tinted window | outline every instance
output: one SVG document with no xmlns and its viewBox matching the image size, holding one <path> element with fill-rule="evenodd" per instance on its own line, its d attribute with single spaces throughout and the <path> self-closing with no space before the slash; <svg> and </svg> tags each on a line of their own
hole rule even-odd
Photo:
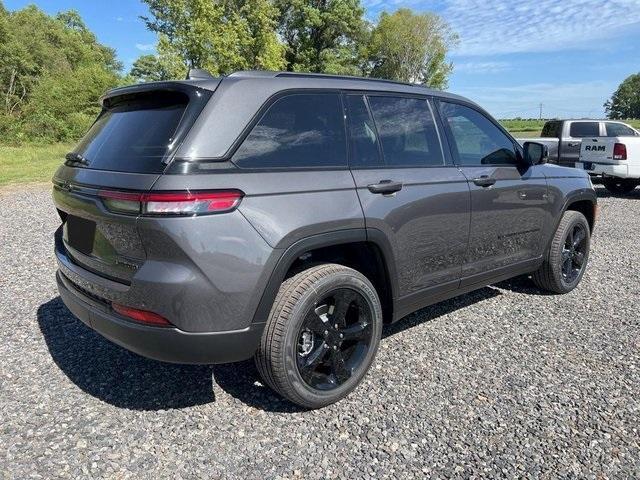
<svg viewBox="0 0 640 480">
<path fill-rule="evenodd" d="M 365 166 L 375 166 L 383 163 L 379 153 L 378 142 L 376 130 L 374 123 L 369 113 L 364 96 L 347 95 L 348 119 L 350 138 L 350 162 L 352 167 Z"/>
<path fill-rule="evenodd" d="M 266 112 L 234 155 L 233 160 L 240 166 L 246 168 L 317 167 L 346 166 L 346 145 L 342 107 L 338 94 L 292 94 L 276 101 Z"/>
<path fill-rule="evenodd" d="M 561 134 L 561 127 L 562 123 L 557 121 L 550 121 L 545 123 L 541 135 L 543 137 L 552 137 L 559 138 Z"/>
<path fill-rule="evenodd" d="M 608 137 L 637 136 L 634 130 L 630 128 L 625 125 L 618 123 L 605 123 L 606 131 Z"/>
<path fill-rule="evenodd" d="M 517 160 L 514 146 L 512 140 L 506 135 L 491 121 L 484 115 L 474 109 L 461 105 L 441 102 L 443 115 L 453 136 L 454 145 L 460 165 L 511 164 L 515 164 Z"/>
<path fill-rule="evenodd" d="M 187 97 L 183 95 L 156 92 L 152 95 L 146 95 L 129 102 L 114 106 L 106 110 L 101 114 L 74 151 L 89 160 L 88 168 L 115 171 L 145 173 L 161 173 L 166 166 L 162 162 L 169 145 L 187 106 Z"/>
<path fill-rule="evenodd" d="M 600 136 L 599 127 L 599 122 L 572 122 L 570 129 L 570 136 L 575 138 L 590 137 L 596 137 Z"/>
<path fill-rule="evenodd" d="M 369 102 L 376 124 L 382 147 L 385 163 L 391 166 L 410 166 L 443 165 L 444 162 L 438 136 L 427 100 L 410 98 L 379 96 L 370 96 Z"/>
</svg>

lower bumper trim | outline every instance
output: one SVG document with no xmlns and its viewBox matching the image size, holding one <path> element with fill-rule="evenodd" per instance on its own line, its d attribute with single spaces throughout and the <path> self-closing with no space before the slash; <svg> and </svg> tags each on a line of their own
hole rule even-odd
<svg viewBox="0 0 640 480">
<path fill-rule="evenodd" d="M 265 324 L 254 324 L 244 330 L 199 333 L 187 332 L 174 328 L 141 325 L 121 319 L 92 302 L 90 298 L 86 299 L 76 288 L 57 271 L 56 277 L 60 296 L 67 307 L 77 318 L 109 340 L 133 352 L 152 359 L 173 363 L 198 364 L 231 363 L 251 358 L 257 349 Z"/>
</svg>

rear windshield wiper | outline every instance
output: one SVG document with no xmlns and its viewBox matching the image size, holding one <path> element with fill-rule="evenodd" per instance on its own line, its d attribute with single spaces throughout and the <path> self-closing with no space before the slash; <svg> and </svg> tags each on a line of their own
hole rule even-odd
<svg viewBox="0 0 640 480">
<path fill-rule="evenodd" d="M 80 154 L 75 152 L 70 152 L 65 155 L 65 159 L 70 162 L 77 163 L 79 163 L 83 165 L 89 165 L 89 161 L 87 158 Z"/>
</svg>

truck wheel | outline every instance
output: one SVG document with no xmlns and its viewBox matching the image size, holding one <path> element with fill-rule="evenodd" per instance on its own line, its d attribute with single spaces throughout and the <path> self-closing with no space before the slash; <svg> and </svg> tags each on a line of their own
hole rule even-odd
<svg viewBox="0 0 640 480">
<path fill-rule="evenodd" d="M 288 279 L 282 284 L 272 307 L 255 360 L 258 371 L 266 384 L 281 395 L 296 404 L 306 408 L 319 408 L 333 403 L 345 397 L 360 383 L 374 360 L 382 332 L 382 309 L 376 290 L 368 279 L 356 270 L 335 264 L 324 264 L 307 269 Z"/>
<path fill-rule="evenodd" d="M 603 179 L 603 183 L 606 189 L 611 193 L 620 195 L 629 193 L 633 191 L 639 184 L 637 180 L 633 179 L 609 178 Z"/>
<path fill-rule="evenodd" d="M 590 226 L 582 213 L 575 211 L 566 211 L 563 216 L 554 235 L 549 249 L 546 253 L 543 264 L 533 275 L 533 281 L 539 288 L 561 294 L 568 293 L 578 285 L 582 278 L 587 264 L 590 247 Z"/>
</svg>

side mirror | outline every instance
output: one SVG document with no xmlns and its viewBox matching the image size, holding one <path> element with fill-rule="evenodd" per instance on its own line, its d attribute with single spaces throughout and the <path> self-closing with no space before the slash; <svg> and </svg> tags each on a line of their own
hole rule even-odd
<svg viewBox="0 0 640 480">
<path fill-rule="evenodd" d="M 537 165 L 547 163 L 549 155 L 548 148 L 546 145 L 540 143 L 534 142 L 526 142 L 523 144 L 524 152 L 524 158 L 525 162 L 529 165 Z"/>
</svg>

